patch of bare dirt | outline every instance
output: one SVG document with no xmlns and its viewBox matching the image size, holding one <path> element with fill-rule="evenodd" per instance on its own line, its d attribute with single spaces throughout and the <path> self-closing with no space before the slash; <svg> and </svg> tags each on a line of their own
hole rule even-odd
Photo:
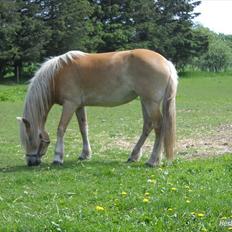
<svg viewBox="0 0 232 232">
<path fill-rule="evenodd" d="M 213 131 L 205 135 L 201 134 L 194 137 L 189 138 L 185 138 L 177 140 L 176 149 L 177 155 L 186 159 L 202 158 L 222 155 L 226 153 L 232 153 L 232 125 L 221 125 Z M 124 150 L 128 150 L 129 154 L 131 152 L 134 146 L 137 141 L 136 139 L 129 139 L 121 137 L 119 138 L 114 138 L 114 140 L 107 144 L 106 143 L 105 149 L 120 148 Z M 148 140 L 143 147 L 143 153 L 149 154 L 152 150 L 153 143 L 151 139 Z"/>
</svg>

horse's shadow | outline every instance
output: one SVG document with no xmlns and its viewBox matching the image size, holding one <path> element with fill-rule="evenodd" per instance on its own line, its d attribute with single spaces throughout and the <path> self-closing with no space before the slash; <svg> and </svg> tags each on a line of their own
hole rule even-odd
<svg viewBox="0 0 232 232">
<path fill-rule="evenodd" d="M 0 173 L 12 173 L 29 172 L 33 171 L 34 172 L 41 172 L 51 170 L 61 170 L 68 169 L 87 168 L 85 169 L 92 168 L 97 168 L 95 169 L 104 168 L 114 168 L 125 167 L 129 166 L 132 168 L 136 168 L 140 167 L 140 168 L 144 167 L 145 169 L 145 165 L 141 162 L 132 163 L 122 162 L 124 161 L 111 160 L 105 161 L 100 160 L 82 161 L 72 160 L 68 160 L 62 165 L 55 165 L 51 163 L 42 163 L 38 166 L 27 167 L 25 164 L 13 166 L 8 166 L 0 168 Z"/>
</svg>

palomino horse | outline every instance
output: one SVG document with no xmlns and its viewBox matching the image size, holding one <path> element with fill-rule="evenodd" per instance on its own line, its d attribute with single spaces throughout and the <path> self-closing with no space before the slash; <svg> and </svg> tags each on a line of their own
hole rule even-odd
<svg viewBox="0 0 232 232">
<path fill-rule="evenodd" d="M 83 141 L 83 149 L 79 158 L 82 160 L 91 158 L 91 150 L 88 135 L 87 120 L 84 106 L 117 106 L 129 102 L 139 96 L 141 101 L 143 116 L 143 128 L 142 133 L 128 160 L 130 162 L 139 160 L 141 148 L 152 129 L 155 131 L 156 138 L 151 156 L 147 163 L 148 165 L 153 166 L 160 163 L 162 150 L 164 146 L 167 159 L 172 159 L 174 155 L 175 131 L 175 117 L 176 113 L 175 104 L 175 100 L 177 88 L 177 73 L 173 64 L 160 55 L 152 51 L 143 49 L 137 49 L 135 50 L 96 54 L 90 54 L 77 51 L 71 51 L 65 54 L 53 58 L 46 61 L 36 73 L 30 84 L 25 102 L 23 117 L 17 117 L 20 122 L 20 132 L 21 142 L 26 151 L 26 161 L 29 166 L 40 164 L 41 158 L 46 152 L 49 142 L 49 138 L 48 134 L 45 130 L 45 124 L 49 111 L 54 104 L 59 104 L 63 106 L 63 110 L 57 131 L 57 139 L 53 164 L 62 164 L 64 156 L 64 143 L 63 139 L 68 123 L 75 112 L 77 117 Z"/>
</svg>

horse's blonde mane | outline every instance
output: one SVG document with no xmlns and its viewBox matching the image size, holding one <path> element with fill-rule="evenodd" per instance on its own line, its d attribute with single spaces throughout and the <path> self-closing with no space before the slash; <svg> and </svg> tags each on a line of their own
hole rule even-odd
<svg viewBox="0 0 232 232">
<path fill-rule="evenodd" d="M 71 51 L 62 55 L 51 58 L 44 62 L 35 74 L 33 78 L 31 79 L 29 87 L 27 93 L 26 97 L 25 102 L 23 117 L 27 119 L 30 123 L 33 135 L 35 136 L 38 132 L 38 128 L 42 129 L 41 128 L 46 120 L 47 114 L 51 107 L 52 103 L 52 93 L 54 89 L 54 77 L 59 70 L 63 67 L 63 65 L 67 64 L 75 58 L 79 58 L 87 54 L 80 51 Z M 28 139 L 27 138 L 25 127 L 21 126 L 20 134 L 22 145 L 25 146 Z"/>
</svg>

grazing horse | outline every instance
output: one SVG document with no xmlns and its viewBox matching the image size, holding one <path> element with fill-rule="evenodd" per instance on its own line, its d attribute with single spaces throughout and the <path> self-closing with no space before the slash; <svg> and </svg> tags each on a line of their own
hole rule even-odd
<svg viewBox="0 0 232 232">
<path fill-rule="evenodd" d="M 49 111 L 54 104 L 63 105 L 62 113 L 57 131 L 57 139 L 53 164 L 62 164 L 64 156 L 64 136 L 68 123 L 75 112 L 77 117 L 83 142 L 83 149 L 79 158 L 83 160 L 91 158 L 91 149 L 88 137 L 88 127 L 85 106 L 100 106 L 111 107 L 120 105 L 131 101 L 139 96 L 141 103 L 143 115 L 143 127 L 141 135 L 130 156 L 127 162 L 139 161 L 141 148 L 152 129 L 154 129 L 156 137 L 150 159 L 146 163 L 151 166 L 159 164 L 163 147 L 168 159 L 172 159 L 174 155 L 174 150 L 176 123 L 175 119 L 176 115 L 175 102 L 178 80 L 176 69 L 172 63 L 159 54 L 149 50 L 143 49 L 136 49 L 134 50 L 95 54 L 90 54 L 78 51 L 71 51 L 62 55 L 52 58 L 46 61 L 35 74 L 30 84 L 25 101 L 23 117 L 16 118 L 20 121 L 20 132 L 21 142 L 26 152 L 26 160 L 28 166 L 39 165 L 41 161 L 41 157 L 46 153 L 49 142 L 49 136 L 45 129 L 45 124 Z"/>
</svg>

